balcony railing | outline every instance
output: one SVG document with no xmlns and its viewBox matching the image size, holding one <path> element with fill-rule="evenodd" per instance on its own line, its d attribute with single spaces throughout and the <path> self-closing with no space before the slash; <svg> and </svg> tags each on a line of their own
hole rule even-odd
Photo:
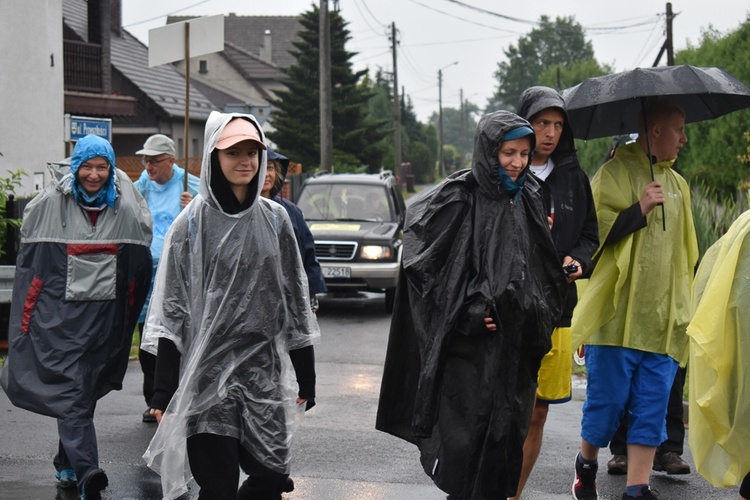
<svg viewBox="0 0 750 500">
<path fill-rule="evenodd" d="M 101 52 L 101 45 L 70 40 L 64 40 L 64 90 L 101 93 L 103 88 L 102 81 Z"/>
</svg>

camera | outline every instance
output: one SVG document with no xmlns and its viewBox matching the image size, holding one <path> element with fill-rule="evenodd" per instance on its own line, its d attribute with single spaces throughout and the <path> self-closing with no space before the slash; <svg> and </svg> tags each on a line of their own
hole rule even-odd
<svg viewBox="0 0 750 500">
<path fill-rule="evenodd" d="M 570 276 L 569 275 L 578 271 L 578 266 L 575 264 L 569 264 L 571 265 L 563 266 L 563 272 L 564 270 L 566 276 Z"/>
</svg>

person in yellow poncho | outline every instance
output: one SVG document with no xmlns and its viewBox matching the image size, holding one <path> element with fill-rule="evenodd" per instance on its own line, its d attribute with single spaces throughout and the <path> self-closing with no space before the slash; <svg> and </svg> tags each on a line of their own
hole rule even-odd
<svg viewBox="0 0 750 500">
<path fill-rule="evenodd" d="M 732 224 L 727 233 L 706 252 L 697 273 L 693 293 L 695 312 L 687 330 L 690 341 L 690 431 L 689 442 L 698 472 L 716 487 L 736 486 L 741 480 L 740 498 L 750 499 L 750 455 L 747 451 L 750 440 L 750 373 L 747 368 L 750 357 L 750 307 L 750 211 L 746 211 Z"/>
<path fill-rule="evenodd" d="M 596 265 L 587 288 L 574 311 L 572 327 L 574 349 L 585 342 L 588 375 L 587 398 L 583 408 L 581 450 L 577 458 L 573 496 L 579 499 L 597 499 L 596 480 L 598 450 L 607 446 L 628 406 L 628 454 L 627 489 L 622 498 L 654 498 L 648 485 L 656 448 L 666 437 L 665 418 L 669 393 L 679 362 L 685 361 L 687 344 L 686 328 L 690 318 L 690 292 L 698 250 L 691 212 L 689 187 L 684 179 L 671 168 L 680 149 L 687 141 L 684 130 L 685 116 L 681 109 L 663 100 L 652 100 L 647 106 L 646 119 L 655 180 L 651 178 L 645 129 L 642 125 L 638 142 L 618 148 L 616 155 L 597 172 L 591 183 L 596 206 L 601 244 Z M 663 228 L 662 211 L 658 204 L 663 204 L 665 216 Z"/>
</svg>

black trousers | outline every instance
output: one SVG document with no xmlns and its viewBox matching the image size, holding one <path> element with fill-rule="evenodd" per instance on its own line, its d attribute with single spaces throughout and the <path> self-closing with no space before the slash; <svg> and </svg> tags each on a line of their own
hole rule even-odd
<svg viewBox="0 0 750 500">
<path fill-rule="evenodd" d="M 154 392 L 154 381 L 156 366 L 156 356 L 140 348 L 138 356 L 143 375 L 143 394 L 147 406 L 150 407 Z M 144 324 L 139 322 L 138 326 L 141 337 L 141 345 L 143 340 L 143 334 Z"/>
<path fill-rule="evenodd" d="M 666 417 L 667 439 L 661 443 L 657 449 L 657 454 L 672 452 L 682 455 L 684 451 L 684 445 L 685 431 L 683 419 L 684 414 L 683 399 L 683 390 L 685 382 L 686 369 L 678 368 L 670 393 Z M 617 430 L 610 443 L 610 450 L 613 455 L 627 455 L 627 415 L 624 415 Z"/>
<path fill-rule="evenodd" d="M 284 485 L 288 475 L 270 470 L 252 456 L 235 438 L 210 434 L 197 434 L 187 438 L 187 451 L 191 471 L 200 489 L 198 500 L 280 500 Z M 238 491 L 239 475 L 240 466 L 249 477 Z"/>
</svg>

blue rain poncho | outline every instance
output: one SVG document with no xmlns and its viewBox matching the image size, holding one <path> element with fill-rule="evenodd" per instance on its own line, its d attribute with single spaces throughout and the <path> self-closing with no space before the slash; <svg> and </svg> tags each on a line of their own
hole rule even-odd
<svg viewBox="0 0 750 500">
<path fill-rule="evenodd" d="M 146 201 L 152 216 L 153 230 L 153 239 L 150 247 L 153 261 L 153 272 L 152 287 L 166 234 L 177 215 L 181 212 L 180 198 L 184 188 L 184 182 L 185 170 L 175 164 L 172 167 L 172 178 L 163 185 L 149 179 L 148 173 L 145 168 L 138 180 L 134 183 L 136 188 Z M 188 174 L 188 192 L 193 196 L 197 195 L 199 188 L 199 179 L 192 174 Z M 145 322 L 147 310 L 150 301 L 151 289 L 150 290 L 139 318 L 139 323 Z"/>
<path fill-rule="evenodd" d="M 697 272 L 693 294 L 695 313 L 687 329 L 690 342 L 689 388 L 690 414 L 689 444 L 698 472 L 716 487 L 736 486 L 750 470 L 750 454 L 747 449 L 750 442 L 750 240 L 750 211 L 746 211 L 734 222 L 726 234 L 707 251 Z"/>
<path fill-rule="evenodd" d="M 206 124 L 199 195 L 178 215 L 166 237 L 146 322 L 143 349 L 157 355 L 158 340 L 163 337 L 174 343 L 181 356 L 179 385 L 144 456 L 149 466 L 161 475 L 164 498 L 175 498 L 186 492 L 192 476 L 186 454 L 186 438 L 199 432 L 237 438 L 243 447 L 265 466 L 280 473 L 289 473 L 289 447 L 295 424 L 305 407 L 296 404 L 297 384 L 288 351 L 309 346 L 319 340 L 319 330 L 310 307 L 307 280 L 290 220 L 283 207 L 259 196 L 266 171 L 266 153 L 261 151 L 259 170 L 251 185 L 249 206 L 234 214 L 225 211 L 211 186 L 211 156 L 222 130 L 234 116 L 250 119 L 263 141 L 264 136 L 256 120 L 248 115 L 212 112 Z"/>
</svg>

